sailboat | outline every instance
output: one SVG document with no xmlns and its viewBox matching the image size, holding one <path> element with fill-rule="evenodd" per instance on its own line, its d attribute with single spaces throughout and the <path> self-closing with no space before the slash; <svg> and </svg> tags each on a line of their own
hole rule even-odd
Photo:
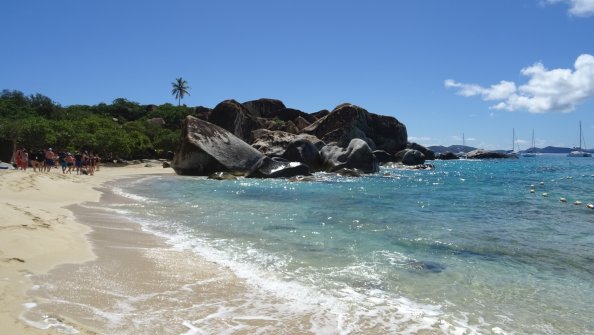
<svg viewBox="0 0 594 335">
<path fill-rule="evenodd" d="M 533 128 L 532 135 L 532 139 L 531 148 L 532 152 L 526 152 L 531 149 L 529 149 L 525 152 L 524 152 L 522 156 L 525 157 L 536 157 L 537 155 L 535 145 L 534 130 Z"/>
<path fill-rule="evenodd" d="M 568 157 L 592 157 L 592 154 L 588 152 L 582 150 L 582 139 L 583 139 L 581 122 L 580 120 L 579 127 L 579 134 L 580 144 L 578 148 L 578 150 L 571 151 L 568 155 Z"/>
<path fill-rule="evenodd" d="M 509 154 L 510 156 L 515 158 L 519 158 L 518 153 L 520 149 L 519 145 L 516 141 L 515 134 L 515 128 L 513 128 L 512 147 L 512 149 L 510 153 Z M 518 151 L 516 151 L 516 146 L 518 147 Z"/>
</svg>

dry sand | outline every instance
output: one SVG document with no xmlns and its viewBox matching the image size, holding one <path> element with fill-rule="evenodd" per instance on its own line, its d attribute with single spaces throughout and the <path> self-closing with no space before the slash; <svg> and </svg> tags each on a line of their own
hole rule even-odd
<svg viewBox="0 0 594 335">
<path fill-rule="evenodd" d="M 143 164 L 123 167 L 103 167 L 93 176 L 69 174 L 62 174 L 58 168 L 48 173 L 33 172 L 30 168 L 27 172 L 0 170 L 0 329 L 3 334 L 57 334 L 56 330 L 41 330 L 28 325 L 20 319 L 27 298 L 26 293 L 31 286 L 30 277 L 46 273 L 55 266 L 66 263 L 81 263 L 95 259 L 96 257 L 86 236 L 92 229 L 88 226 L 77 222 L 74 215 L 66 206 L 89 201 L 99 201 L 101 194 L 97 187 L 106 182 L 129 176 L 136 176 L 144 174 L 173 174 L 172 169 L 165 169 L 160 166 L 147 167 Z"/>
</svg>

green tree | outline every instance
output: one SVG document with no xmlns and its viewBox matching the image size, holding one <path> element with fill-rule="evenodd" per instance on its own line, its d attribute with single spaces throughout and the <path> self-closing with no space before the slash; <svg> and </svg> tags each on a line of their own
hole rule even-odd
<svg viewBox="0 0 594 335">
<path fill-rule="evenodd" d="M 178 106 L 182 105 L 181 104 L 181 98 L 182 100 L 185 94 L 190 95 L 189 91 L 190 87 L 188 85 L 187 81 L 185 80 L 181 77 L 177 78 L 176 77 L 176 81 L 171 83 L 173 88 L 171 93 L 173 94 L 178 101 Z"/>
</svg>

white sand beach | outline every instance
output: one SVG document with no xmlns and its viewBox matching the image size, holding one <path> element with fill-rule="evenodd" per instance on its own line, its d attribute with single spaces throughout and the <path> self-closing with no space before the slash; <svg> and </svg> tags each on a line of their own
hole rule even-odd
<svg viewBox="0 0 594 335">
<path fill-rule="evenodd" d="M 103 167 L 93 176 L 69 174 L 63 174 L 57 169 L 47 173 L 29 171 L 0 170 L 0 328 L 3 334 L 57 334 L 55 330 L 43 330 L 32 327 L 21 320 L 20 316 L 25 308 L 26 292 L 32 286 L 29 277 L 46 273 L 57 265 L 67 263 L 82 263 L 96 258 L 86 235 L 90 232 L 91 228 L 76 221 L 74 215 L 64 206 L 90 201 L 98 201 L 102 193 L 95 188 L 106 182 L 129 176 L 136 176 L 146 174 L 172 174 L 173 170 L 169 168 L 165 169 L 160 166 L 146 167 L 142 164 L 122 167 Z"/>
</svg>

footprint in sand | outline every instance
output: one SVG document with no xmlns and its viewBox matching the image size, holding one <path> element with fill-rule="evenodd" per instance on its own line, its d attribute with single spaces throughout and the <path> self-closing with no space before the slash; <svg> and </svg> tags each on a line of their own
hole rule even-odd
<svg viewBox="0 0 594 335">
<path fill-rule="evenodd" d="M 18 262 L 19 263 L 25 263 L 25 260 L 22 259 L 17 257 L 12 257 L 14 258 L 3 259 L 3 262 L 10 263 Z"/>
<path fill-rule="evenodd" d="M 51 226 L 50 224 L 46 222 L 42 219 L 38 217 L 33 217 L 32 221 L 36 223 L 37 225 L 38 226 L 44 228 L 50 228 Z"/>
</svg>

